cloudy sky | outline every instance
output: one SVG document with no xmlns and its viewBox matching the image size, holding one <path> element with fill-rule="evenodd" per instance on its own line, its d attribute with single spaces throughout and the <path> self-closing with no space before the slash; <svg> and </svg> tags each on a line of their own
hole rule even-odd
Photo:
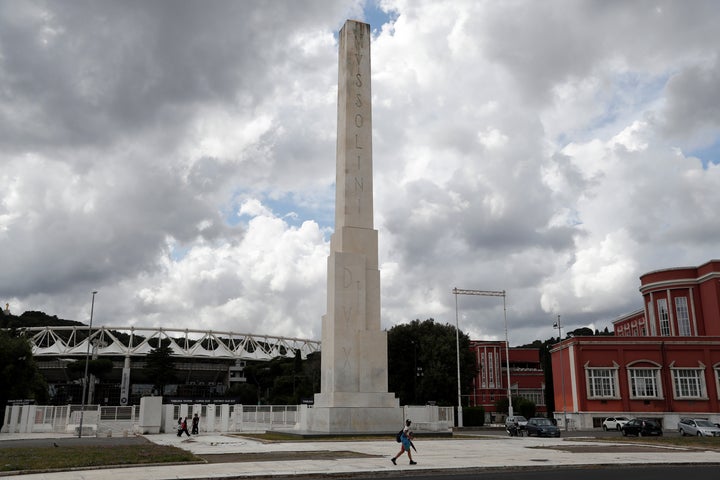
<svg viewBox="0 0 720 480">
<path fill-rule="evenodd" d="M 375 226 L 379 232 L 383 328 L 426 317 L 454 325 L 456 312 L 452 289 L 506 290 L 510 344 L 515 345 L 558 334 L 551 326 L 559 313 L 567 331 L 582 326 L 603 329 L 619 316 L 640 309 L 639 275 L 657 269 L 700 264 L 720 256 L 720 29 L 720 4 L 715 1 L 465 1 L 461 0 L 143 1 L 0 1 L 0 301 L 17 314 L 31 309 L 87 323 L 93 290 L 97 290 L 94 322 L 108 325 L 206 329 L 319 339 L 326 302 L 326 262 L 333 229 L 337 84 L 337 32 L 348 17 L 369 22 L 372 29 L 372 66 Z M 460 328 L 476 339 L 504 338 L 502 300 L 491 297 L 459 296 Z"/>
</svg>

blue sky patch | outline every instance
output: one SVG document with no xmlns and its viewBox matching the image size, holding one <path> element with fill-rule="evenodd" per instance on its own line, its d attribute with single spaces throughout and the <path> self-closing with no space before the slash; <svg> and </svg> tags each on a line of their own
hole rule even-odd
<svg viewBox="0 0 720 480">
<path fill-rule="evenodd" d="M 365 4 L 364 11 L 365 21 L 370 24 L 372 32 L 378 31 L 379 32 L 384 24 L 389 23 L 393 23 L 397 19 L 399 15 L 397 11 L 386 12 L 381 9 L 377 0 L 368 0 Z"/>
<path fill-rule="evenodd" d="M 614 123 L 619 120 L 628 123 L 625 119 L 636 112 L 644 110 L 661 96 L 669 77 L 665 75 L 654 77 L 643 77 L 634 72 L 626 72 L 615 76 L 611 88 L 602 91 L 601 95 L 608 95 L 603 102 L 606 106 L 604 114 L 596 118 L 594 124 L 590 125 L 591 129 L 596 130 Z"/>
<path fill-rule="evenodd" d="M 720 164 L 720 136 L 715 139 L 713 143 L 705 147 L 687 152 L 691 156 L 698 157 L 701 161 L 704 169 L 707 169 L 710 163 L 716 165 Z"/>
<path fill-rule="evenodd" d="M 179 262 L 184 259 L 187 254 L 190 250 L 190 247 L 186 246 L 182 246 L 178 244 L 172 244 L 170 250 L 169 255 L 172 261 Z"/>
<path fill-rule="evenodd" d="M 265 196 L 256 196 L 265 208 L 271 211 L 274 217 L 280 218 L 292 227 L 300 227 L 304 221 L 315 221 L 322 230 L 334 228 L 334 188 L 332 197 L 328 199 L 321 196 L 311 198 L 298 196 L 292 193 L 288 193 L 280 197 L 272 198 Z M 223 210 L 222 214 L 226 224 L 233 226 L 243 223 L 247 223 L 252 217 L 247 214 L 239 215 L 240 206 L 245 199 L 243 195 L 238 194 L 230 208 Z"/>
<path fill-rule="evenodd" d="M 330 228 L 334 228 L 334 196 L 331 203 L 327 205 L 319 205 L 314 202 L 318 199 L 310 199 L 311 203 L 307 203 L 307 199 L 297 198 L 291 194 L 275 199 L 267 198 L 263 200 L 263 205 L 272 210 L 277 217 L 282 218 L 285 222 L 294 227 L 299 227 L 304 222 L 309 220 L 314 221 L 319 225 L 321 229 Z"/>
</svg>

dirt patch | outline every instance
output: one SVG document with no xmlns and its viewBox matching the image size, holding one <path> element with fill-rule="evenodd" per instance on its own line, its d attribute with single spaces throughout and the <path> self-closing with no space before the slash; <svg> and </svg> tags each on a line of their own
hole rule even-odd
<svg viewBox="0 0 720 480">
<path fill-rule="evenodd" d="M 691 451 L 692 449 L 677 447 L 646 445 L 622 444 L 624 445 L 565 445 L 534 447 L 532 448 L 558 450 L 570 453 L 630 453 L 655 452 L 660 451 L 673 453 L 678 452 L 676 453 Z"/>
<path fill-rule="evenodd" d="M 352 458 L 378 458 L 378 456 L 348 451 L 301 451 L 295 452 L 292 451 L 288 452 L 245 453 L 204 454 L 197 455 L 209 463 L 228 463 L 251 462 L 278 461 L 307 460 L 334 460 Z"/>
</svg>

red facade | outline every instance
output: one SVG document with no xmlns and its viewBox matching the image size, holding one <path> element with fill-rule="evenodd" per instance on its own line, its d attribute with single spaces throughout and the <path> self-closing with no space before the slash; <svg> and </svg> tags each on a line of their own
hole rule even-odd
<svg viewBox="0 0 720 480">
<path fill-rule="evenodd" d="M 471 341 L 471 349 L 475 357 L 477 369 L 473 382 L 473 391 L 468 400 L 468 406 L 482 406 L 491 420 L 497 413 L 504 416 L 507 412 L 496 412 L 495 402 L 499 399 L 508 397 L 508 367 L 506 351 L 509 353 L 510 391 L 511 396 L 517 396 L 529 399 L 535 403 L 538 413 L 546 413 L 544 376 L 539 357 L 539 350 L 534 348 L 514 348 L 506 349 L 505 341 Z"/>
<path fill-rule="evenodd" d="M 562 423 L 566 418 L 569 426 L 582 427 L 598 426 L 604 415 L 654 416 L 673 426 L 682 416 L 695 416 L 720 421 L 720 282 L 720 261 L 714 260 L 699 267 L 672 268 L 648 273 L 640 277 L 644 308 L 613 321 L 615 337 L 573 337 L 565 340 L 551 350 L 552 358 L 556 418 Z"/>
</svg>

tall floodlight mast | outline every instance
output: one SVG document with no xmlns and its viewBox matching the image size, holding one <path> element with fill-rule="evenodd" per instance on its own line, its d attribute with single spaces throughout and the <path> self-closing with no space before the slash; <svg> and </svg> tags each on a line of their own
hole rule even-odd
<svg viewBox="0 0 720 480">
<path fill-rule="evenodd" d="M 513 409 L 511 397 L 510 372 L 508 332 L 506 308 L 506 290 L 498 291 L 474 290 L 453 288 L 452 292 L 455 296 L 456 312 L 456 337 L 457 359 L 458 393 L 458 426 L 462 428 L 463 422 L 461 400 L 460 354 L 459 345 L 458 306 L 457 295 L 466 295 L 485 296 L 502 297 L 503 301 L 503 308 L 505 335 L 506 365 L 507 382 L 508 412 L 508 416 L 513 416 Z"/>
</svg>

